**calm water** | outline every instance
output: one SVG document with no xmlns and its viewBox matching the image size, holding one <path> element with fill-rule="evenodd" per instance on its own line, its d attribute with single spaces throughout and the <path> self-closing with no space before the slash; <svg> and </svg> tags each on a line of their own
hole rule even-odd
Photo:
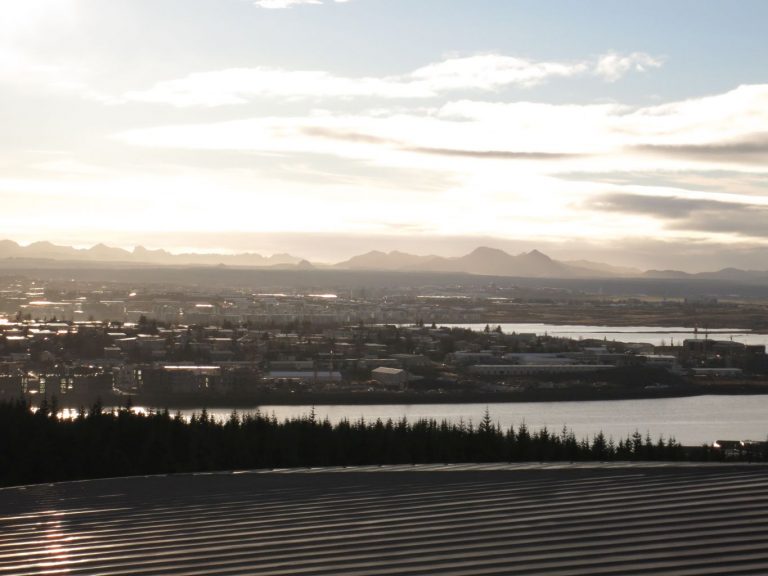
<svg viewBox="0 0 768 576">
<path fill-rule="evenodd" d="M 503 323 L 499 325 L 505 333 L 531 333 L 576 339 L 602 339 L 629 342 L 639 342 L 657 345 L 681 344 L 684 339 L 705 338 L 704 332 L 700 330 L 697 336 L 692 327 L 661 327 L 645 326 L 619 327 L 580 325 L 559 325 L 536 323 Z M 753 333 L 747 330 L 731 329 L 717 329 L 708 331 L 709 339 L 731 340 L 747 344 L 757 344 L 768 345 L 768 334 L 761 334 Z M 470 323 L 468 324 L 445 324 L 441 326 L 459 327 L 480 331 L 485 328 L 486 323 Z M 496 324 L 490 326 L 495 329 Z"/>
<path fill-rule="evenodd" d="M 683 398 L 601 401 L 470 404 L 374 405 L 340 406 L 315 406 L 316 416 L 322 419 L 327 416 L 333 423 L 345 418 L 353 420 L 363 417 L 367 420 L 407 418 L 413 420 L 424 418 L 479 423 L 487 406 L 493 419 L 506 427 L 524 422 L 531 428 L 547 427 L 558 432 L 566 424 L 579 438 L 590 437 L 601 430 L 616 439 L 625 437 L 637 430 L 644 434 L 649 431 L 656 440 L 660 434 L 666 438 L 673 436 L 685 445 L 698 445 L 720 439 L 742 439 L 765 440 L 768 433 L 768 395 L 711 396 Z M 312 406 L 261 406 L 261 413 L 273 414 L 279 419 L 304 416 L 311 412 Z M 208 412 L 220 419 L 228 418 L 233 409 L 213 409 Z M 183 410 L 183 415 L 190 416 L 194 410 Z M 256 410 L 239 409 L 240 414 Z"/>
</svg>

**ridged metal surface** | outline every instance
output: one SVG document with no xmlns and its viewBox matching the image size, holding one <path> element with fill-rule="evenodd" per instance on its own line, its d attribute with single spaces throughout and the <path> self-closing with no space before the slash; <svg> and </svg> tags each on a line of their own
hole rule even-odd
<svg viewBox="0 0 768 576">
<path fill-rule="evenodd" d="M 599 575 L 666 574 L 671 575 L 768 574 L 768 469 L 758 466 L 519 466 L 437 467 L 260 472 L 133 478 L 54 484 L 0 490 L 0 574 L 93 574 L 126 575 L 152 574 L 375 575 L 489 575 L 494 574 Z"/>
</svg>

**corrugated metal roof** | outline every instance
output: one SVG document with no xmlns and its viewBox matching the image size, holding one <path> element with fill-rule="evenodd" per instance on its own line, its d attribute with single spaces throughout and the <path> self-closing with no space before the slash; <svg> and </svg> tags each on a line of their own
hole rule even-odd
<svg viewBox="0 0 768 576">
<path fill-rule="evenodd" d="M 655 574 L 695 575 L 716 574 L 768 574 L 768 469 L 762 466 L 722 466 L 606 465 L 474 465 L 305 470 L 127 478 L 0 489 L 0 574 L 124 574 L 417 575 L 544 574 L 553 576 Z"/>
</svg>

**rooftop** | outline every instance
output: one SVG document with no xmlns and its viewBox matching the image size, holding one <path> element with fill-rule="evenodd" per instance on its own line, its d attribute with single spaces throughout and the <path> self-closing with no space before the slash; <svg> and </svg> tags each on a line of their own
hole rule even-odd
<svg viewBox="0 0 768 576">
<path fill-rule="evenodd" d="M 50 573 L 86 574 L 215 574 L 440 575 L 509 574 L 583 575 L 670 574 L 768 574 L 768 474 L 765 466 L 645 464 L 478 465 L 373 467 L 241 472 L 109 479 L 0 489 L 1 572 L 17 574 Z"/>
</svg>

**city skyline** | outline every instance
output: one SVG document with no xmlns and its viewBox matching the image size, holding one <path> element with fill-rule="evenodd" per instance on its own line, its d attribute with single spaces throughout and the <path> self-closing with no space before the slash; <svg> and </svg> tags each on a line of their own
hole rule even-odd
<svg viewBox="0 0 768 576">
<path fill-rule="evenodd" d="M 761 29 L 768 7 L 757 1 L 740 3 L 738 11 L 724 2 L 654 2 L 633 6 L 600 1 L 586 7 L 567 2 L 403 2 L 399 0 L 311 0 L 116 2 L 34 0 L 5 6 L 0 29 L 0 116 L 4 125 L 0 179 L 3 236 L 24 243 L 41 240 L 84 246 L 100 243 L 129 247 L 140 245 L 174 251 L 294 253 L 312 260 L 338 260 L 373 249 L 456 256 L 484 244 L 515 252 L 537 248 L 560 259 L 583 257 L 632 266 L 709 270 L 727 266 L 767 269 L 768 172 L 763 164 L 768 147 L 768 86 L 761 65 L 768 53 Z"/>
</svg>

